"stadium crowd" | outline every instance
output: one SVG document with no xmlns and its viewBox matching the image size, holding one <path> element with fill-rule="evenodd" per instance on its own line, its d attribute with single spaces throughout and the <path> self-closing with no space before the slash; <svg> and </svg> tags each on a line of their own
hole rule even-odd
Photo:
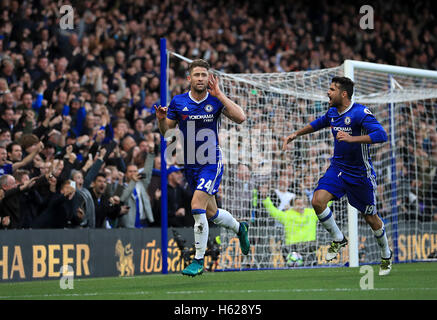
<svg viewBox="0 0 437 320">
<path fill-rule="evenodd" d="M 160 73 L 159 38 L 168 38 L 168 49 L 190 58 L 204 58 L 216 69 L 230 73 L 256 73 L 310 70 L 339 66 L 345 59 L 351 59 L 437 70 L 437 25 L 432 23 L 435 6 L 432 2 L 406 3 L 392 0 L 375 2 L 375 30 L 361 30 L 358 25 L 359 7 L 353 4 L 332 5 L 327 1 L 316 1 L 309 6 L 303 1 L 215 1 L 128 0 L 124 1 L 71 1 L 74 12 L 74 30 L 61 30 L 58 3 L 50 0 L 29 1 L 5 0 L 0 3 L 0 202 L 1 228 L 95 228 L 160 226 L 160 137 L 154 114 L 154 105 L 159 105 Z M 421 151 L 424 178 L 402 181 L 412 188 L 413 184 L 427 183 L 413 190 L 433 190 L 434 194 L 421 193 L 416 195 L 427 214 L 437 219 L 437 203 L 430 201 L 437 198 L 436 151 L 436 110 L 422 110 L 417 106 L 417 112 L 425 117 L 418 127 L 424 133 L 415 135 Z M 192 226 L 193 222 L 190 212 L 190 192 L 179 167 L 173 162 L 169 168 L 168 186 L 169 202 L 169 226 Z M 186 63 L 173 58 L 170 62 L 169 94 L 173 96 L 187 90 Z M 312 190 L 307 186 L 292 186 L 293 173 L 289 172 L 283 192 L 296 192 L 296 188 Z M 246 192 L 241 202 L 251 203 L 252 192 Z M 411 170 L 403 160 L 399 165 L 399 170 Z M 240 173 L 250 177 L 250 167 Z"/>
</svg>

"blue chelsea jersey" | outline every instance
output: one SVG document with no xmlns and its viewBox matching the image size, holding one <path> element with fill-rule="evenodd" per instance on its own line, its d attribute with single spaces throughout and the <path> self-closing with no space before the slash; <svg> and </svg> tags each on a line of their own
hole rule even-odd
<svg viewBox="0 0 437 320">
<path fill-rule="evenodd" d="M 7 174 L 10 174 L 10 176 L 13 172 L 12 168 L 12 164 L 4 164 L 4 165 L 0 167 L 0 176 Z"/>
<path fill-rule="evenodd" d="M 185 166 L 198 166 L 217 163 L 222 159 L 221 151 L 219 145 L 218 132 L 220 125 L 220 117 L 224 107 L 220 100 L 208 93 L 203 100 L 197 101 L 191 96 L 191 92 L 177 95 L 171 100 L 168 108 L 167 117 L 178 122 L 179 128 L 183 135 L 184 157 Z"/>
<path fill-rule="evenodd" d="M 375 175 L 370 156 L 369 145 L 360 143 L 349 143 L 344 141 L 340 142 L 336 138 L 338 132 L 343 131 L 353 136 L 369 135 L 373 143 L 383 142 L 387 140 L 386 132 L 367 107 L 356 103 L 352 103 L 349 107 L 340 114 L 335 107 L 331 107 L 326 114 L 310 123 L 313 128 L 316 131 L 329 126 L 334 137 L 334 154 L 331 160 L 331 165 L 335 166 L 342 171 L 353 176 L 366 176 Z"/>
</svg>

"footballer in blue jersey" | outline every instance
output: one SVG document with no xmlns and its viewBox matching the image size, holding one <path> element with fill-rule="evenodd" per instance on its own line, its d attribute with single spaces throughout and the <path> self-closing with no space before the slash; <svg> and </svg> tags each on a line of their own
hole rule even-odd
<svg viewBox="0 0 437 320">
<path fill-rule="evenodd" d="M 44 145 L 41 141 L 33 146 L 33 150 L 23 159 L 17 161 L 13 163 L 8 163 L 8 154 L 7 150 L 4 146 L 0 146 L 0 176 L 7 174 L 12 175 L 16 170 L 29 164 L 33 160 L 36 155 L 44 149 Z M 12 144 L 14 143 L 10 143 L 10 145 Z"/>
<path fill-rule="evenodd" d="M 193 61 L 189 67 L 189 74 L 187 78 L 190 83 L 190 88 L 189 92 L 175 96 L 171 101 L 168 107 L 155 107 L 158 124 L 161 133 L 164 137 L 169 130 L 177 128 L 182 134 L 182 140 L 184 151 L 184 171 L 186 179 L 194 193 L 191 203 L 192 212 L 194 219 L 195 256 L 192 263 L 182 271 L 183 275 L 194 276 L 202 274 L 204 266 L 204 257 L 207 245 L 209 231 L 208 226 L 208 219 L 218 225 L 232 230 L 238 235 L 242 252 L 247 255 L 250 248 L 250 243 L 248 237 L 248 224 L 244 222 L 239 222 L 227 211 L 217 207 L 215 195 L 218 191 L 223 171 L 222 154 L 219 146 L 218 133 L 220 125 L 220 118 L 222 114 L 239 124 L 245 121 L 246 117 L 241 107 L 231 100 L 221 91 L 217 77 L 209 73 L 209 65 L 207 61 L 200 59 Z"/>
<path fill-rule="evenodd" d="M 324 128 L 330 128 L 334 138 L 334 153 L 329 167 L 315 189 L 312 204 L 321 223 L 334 239 L 325 258 L 329 261 L 335 259 L 340 249 L 346 246 L 347 240 L 337 225 L 330 209 L 327 205 L 329 201 L 339 199 L 346 195 L 350 205 L 356 208 L 362 215 L 371 228 L 381 249 L 381 262 L 379 274 L 386 275 L 390 273 L 392 253 L 389 247 L 383 221 L 379 217 L 376 210 L 376 177 L 370 157 L 369 144 L 387 142 L 387 135 L 384 129 L 366 106 L 351 102 L 354 84 L 352 80 L 346 77 L 334 77 L 328 91 L 329 103 L 330 107 L 326 113 L 303 128 L 293 133 L 284 139 L 283 150 L 287 150 L 287 144 L 299 136 L 315 132 Z"/>
<path fill-rule="evenodd" d="M 199 167 L 206 164 L 210 164 L 215 165 L 222 160 L 218 137 L 218 132 L 220 125 L 220 119 L 224 107 L 221 101 L 207 92 L 205 97 L 199 101 L 194 98 L 191 91 L 175 96 L 171 101 L 167 113 L 167 118 L 178 122 L 178 126 L 183 135 L 184 141 L 184 161 L 185 167 Z"/>
</svg>

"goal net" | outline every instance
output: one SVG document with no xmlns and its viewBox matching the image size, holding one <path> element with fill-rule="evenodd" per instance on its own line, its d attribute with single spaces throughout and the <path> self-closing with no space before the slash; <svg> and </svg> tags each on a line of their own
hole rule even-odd
<svg viewBox="0 0 437 320">
<path fill-rule="evenodd" d="M 217 199 L 219 206 L 231 212 L 236 219 L 248 222 L 251 251 L 248 256 L 242 256 L 235 233 L 221 229 L 221 254 L 218 269 L 257 269 L 328 265 L 324 258 L 331 239 L 317 219 L 311 207 L 311 199 L 318 180 L 328 168 L 333 151 L 333 136 L 328 128 L 299 138 L 290 144 L 286 152 L 281 151 L 283 138 L 325 113 L 328 108 L 327 91 L 333 77 L 345 75 L 345 65 L 329 69 L 284 73 L 256 74 L 228 74 L 215 70 L 211 71 L 219 76 L 220 87 L 227 96 L 243 108 L 248 120 L 239 126 L 223 116 L 219 136 L 223 154 L 224 172 Z M 384 222 L 391 247 L 395 252 L 395 261 L 410 261 L 429 258 L 437 248 L 436 222 L 437 206 L 436 166 L 437 160 L 437 78 L 400 74 L 355 68 L 351 76 L 356 84 L 353 101 L 367 106 L 384 127 L 389 137 L 389 142 L 370 146 L 371 156 L 377 176 L 377 210 Z M 355 237 L 359 263 L 376 263 L 380 261 L 380 250 L 369 227 L 359 213 L 353 213 L 357 218 L 357 235 L 349 235 L 350 208 L 345 197 L 329 203 L 338 225 L 347 237 Z M 186 76 L 189 59 L 169 51 L 168 59 L 169 99 L 180 92 L 176 89 Z M 330 265 L 348 265 L 349 251 L 347 247 Z M 289 208 L 301 208 L 293 212 Z M 297 257 L 291 256 L 293 252 L 298 253 Z M 189 89 L 186 81 L 184 89 Z"/>
</svg>

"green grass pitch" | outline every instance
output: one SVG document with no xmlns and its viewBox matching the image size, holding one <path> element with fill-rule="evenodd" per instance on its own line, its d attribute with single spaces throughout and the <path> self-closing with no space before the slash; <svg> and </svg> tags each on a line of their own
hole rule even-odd
<svg viewBox="0 0 437 320">
<path fill-rule="evenodd" d="M 422 263 L 395 264 L 390 275 L 385 277 L 378 277 L 379 266 L 372 265 L 374 282 L 373 289 L 364 290 L 360 289 L 360 282 L 363 276 L 371 276 L 360 272 L 360 268 L 335 268 L 331 267 L 323 268 L 256 271 L 224 272 L 207 272 L 200 276 L 192 278 L 176 274 L 139 276 L 119 278 L 102 278 L 74 279 L 74 289 L 61 289 L 59 280 L 6 283 L 0 283 L 0 300 L 12 300 L 16 299 L 25 300 L 72 300 L 76 299 L 107 300 L 137 299 L 154 300 L 279 300 L 308 299 L 329 300 L 358 299 L 418 299 L 422 300 L 437 299 L 437 263 L 433 262 Z M 366 283 L 370 284 L 370 277 Z"/>
</svg>

